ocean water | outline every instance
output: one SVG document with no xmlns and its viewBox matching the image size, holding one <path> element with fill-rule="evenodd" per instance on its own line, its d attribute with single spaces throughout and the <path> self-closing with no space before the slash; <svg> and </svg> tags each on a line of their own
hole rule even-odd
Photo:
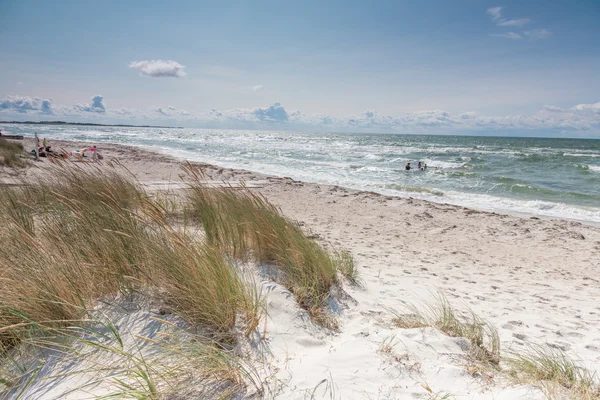
<svg viewBox="0 0 600 400">
<path fill-rule="evenodd" d="M 201 161 L 231 168 L 239 168 L 311 182 L 330 184 L 394 195 L 424 199 L 492 211 L 574 219 L 600 225 L 600 140 L 416 135 L 277 132 L 226 130 L 138 128 L 35 125 L 5 125 L 3 132 L 31 136 L 36 132 L 49 140 L 62 139 L 93 143 L 99 146 L 105 142 L 140 146 L 194 161 Z M 404 171 L 404 164 L 410 161 L 414 167 L 419 160 L 428 164 L 428 171 Z"/>
</svg>

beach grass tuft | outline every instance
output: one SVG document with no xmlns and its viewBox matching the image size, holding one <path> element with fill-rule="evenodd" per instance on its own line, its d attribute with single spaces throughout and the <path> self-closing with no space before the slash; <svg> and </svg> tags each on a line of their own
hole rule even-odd
<svg viewBox="0 0 600 400">
<path fill-rule="evenodd" d="M 445 334 L 452 337 L 464 337 L 470 342 L 471 346 L 470 356 L 477 361 L 494 365 L 498 365 L 500 361 L 500 339 L 496 328 L 471 310 L 460 312 L 454 308 L 443 294 L 439 293 L 433 302 L 425 303 L 420 307 L 410 304 L 407 307 L 410 313 L 404 314 L 393 311 L 395 325 L 401 328 L 408 328 L 431 327 L 438 329 Z"/>
<path fill-rule="evenodd" d="M 21 157 L 24 153 L 24 148 L 22 144 L 13 142 L 2 138 L 0 138 L 0 165 L 4 165 L 10 167 L 19 167 L 21 168 L 27 165 L 23 158 Z"/>
<path fill-rule="evenodd" d="M 361 279 L 359 275 L 358 268 L 354 259 L 352 255 L 349 251 L 345 250 L 339 250 L 334 253 L 337 266 L 338 269 L 344 278 L 346 278 L 350 284 L 357 286 L 361 286 Z"/>
<path fill-rule="evenodd" d="M 294 222 L 282 215 L 280 211 L 265 198 L 244 188 L 223 187 L 217 188 L 210 187 L 203 183 L 204 177 L 202 170 L 194 168 L 189 165 L 185 168 L 192 179 L 190 186 L 189 199 L 192 215 L 198 219 L 204 228 L 208 244 L 220 249 L 231 258 L 247 261 L 252 261 L 271 266 L 281 272 L 282 282 L 294 295 L 299 305 L 308 311 L 315 321 L 326 326 L 334 326 L 333 321 L 328 317 L 327 304 L 330 298 L 332 289 L 338 282 L 338 270 L 346 271 L 356 277 L 354 264 L 349 253 L 339 260 L 316 242 L 305 235 L 299 226 Z"/>
<path fill-rule="evenodd" d="M 571 393 L 584 400 L 600 399 L 600 381 L 597 375 L 582 367 L 565 353 L 561 350 L 547 346 L 533 345 L 523 352 L 511 352 L 505 360 L 509 367 L 509 375 L 520 383 L 527 383 L 536 385 L 550 398 L 555 397 L 557 393 L 564 392 Z"/>
</svg>

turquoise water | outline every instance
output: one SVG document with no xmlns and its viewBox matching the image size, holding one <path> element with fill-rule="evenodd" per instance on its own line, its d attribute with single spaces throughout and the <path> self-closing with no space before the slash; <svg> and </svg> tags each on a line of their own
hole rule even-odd
<svg viewBox="0 0 600 400">
<path fill-rule="evenodd" d="M 226 167 L 239 168 L 312 182 L 331 184 L 395 195 L 408 196 L 488 210 L 568 218 L 600 224 L 600 140 L 410 135 L 310 133 L 183 129 L 51 126 L 38 125 L 6 125 L 6 133 L 32 135 L 36 131 L 41 137 L 91 142 L 100 146 L 104 142 L 135 145 L 153 149 L 187 159 L 212 163 Z M 427 162 L 428 171 L 404 171 L 404 164 L 409 161 L 414 165 L 419 161 Z"/>
</svg>

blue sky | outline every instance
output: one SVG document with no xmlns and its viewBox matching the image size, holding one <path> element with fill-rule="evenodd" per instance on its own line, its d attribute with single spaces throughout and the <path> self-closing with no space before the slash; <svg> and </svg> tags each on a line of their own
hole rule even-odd
<svg viewBox="0 0 600 400">
<path fill-rule="evenodd" d="M 424 132 L 479 130 L 547 131 L 551 135 L 600 136 L 600 1 L 576 1 L 360 1 L 136 1 L 73 1 L 0 0 L 0 119 L 53 119 L 107 122 L 158 123 L 205 127 Z"/>
</svg>

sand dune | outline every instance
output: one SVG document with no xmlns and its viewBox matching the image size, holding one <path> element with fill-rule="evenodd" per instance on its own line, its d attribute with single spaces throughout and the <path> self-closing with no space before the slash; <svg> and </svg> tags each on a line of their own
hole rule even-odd
<svg viewBox="0 0 600 400">
<path fill-rule="evenodd" d="M 504 352 L 521 352 L 531 345 L 543 345 L 564 351 L 593 371 L 600 363 L 600 229 L 572 221 L 535 219 L 491 213 L 413 199 L 392 197 L 331 186 L 313 184 L 206 165 L 207 174 L 213 182 L 225 181 L 235 184 L 245 181 L 250 189 L 262 193 L 288 216 L 296 220 L 325 246 L 349 250 L 358 262 L 362 286 L 346 285 L 334 311 L 340 315 L 340 332 L 332 332 L 314 326 L 285 288 L 263 277 L 262 284 L 268 303 L 268 317 L 265 323 L 266 343 L 271 354 L 260 366 L 268 388 L 266 397 L 293 398 L 425 398 L 496 399 L 530 399 L 545 398 L 541 392 L 531 386 L 513 386 L 500 374 L 469 374 L 464 339 L 449 337 L 432 328 L 400 329 L 394 326 L 392 310 L 403 310 L 406 303 L 429 301 L 441 290 L 457 308 L 470 308 L 498 328 Z M 166 188 L 181 189 L 180 160 L 138 149 L 114 145 L 103 145 L 101 149 L 107 160 L 117 159 L 150 189 Z M 43 180 L 43 172 L 34 168 L 28 174 Z M 54 147 L 72 148 L 73 143 L 59 142 Z M 43 167 L 48 161 L 36 165 Z"/>
</svg>

